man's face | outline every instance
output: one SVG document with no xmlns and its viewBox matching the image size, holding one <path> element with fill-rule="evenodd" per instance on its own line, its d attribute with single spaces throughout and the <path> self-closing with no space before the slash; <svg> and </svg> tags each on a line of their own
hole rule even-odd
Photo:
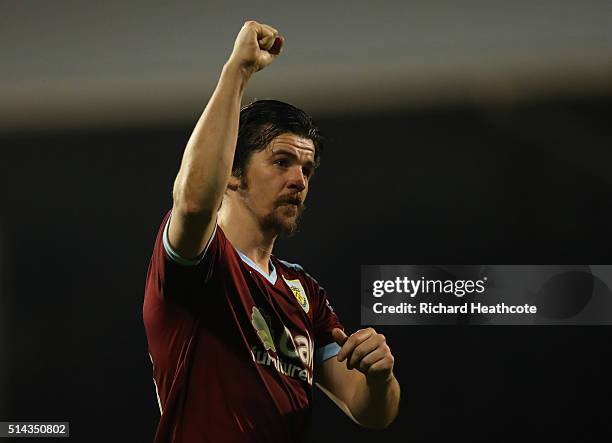
<svg viewBox="0 0 612 443">
<path fill-rule="evenodd" d="M 279 234 L 291 235 L 296 231 L 299 218 L 305 207 L 304 203 L 308 190 L 309 181 L 314 173 L 314 161 L 315 149 L 313 141 L 287 132 L 277 137 L 263 150 L 253 153 L 248 163 L 239 188 L 236 194 L 259 221 L 263 230 L 275 232 Z"/>
</svg>

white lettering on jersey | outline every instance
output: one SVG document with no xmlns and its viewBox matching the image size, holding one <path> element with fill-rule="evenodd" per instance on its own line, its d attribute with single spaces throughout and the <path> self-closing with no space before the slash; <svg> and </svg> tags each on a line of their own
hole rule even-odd
<svg viewBox="0 0 612 443">
<path fill-rule="evenodd" d="M 264 349 L 259 349 L 254 345 L 251 350 L 253 360 L 257 363 L 269 366 L 274 366 L 279 373 L 308 382 L 312 386 L 313 378 L 313 369 L 314 343 L 306 331 L 307 336 L 297 335 L 294 337 L 285 325 L 281 335 L 278 341 L 278 349 L 282 355 L 291 359 L 299 359 L 302 364 L 301 366 L 288 362 L 283 361 L 278 353 L 276 356 L 271 354 L 269 350 L 276 352 L 276 348 L 272 340 L 270 328 L 266 324 L 265 318 L 254 306 L 253 311 L 260 315 L 256 315 L 253 324 L 257 332 L 259 337 L 264 345 Z"/>
</svg>

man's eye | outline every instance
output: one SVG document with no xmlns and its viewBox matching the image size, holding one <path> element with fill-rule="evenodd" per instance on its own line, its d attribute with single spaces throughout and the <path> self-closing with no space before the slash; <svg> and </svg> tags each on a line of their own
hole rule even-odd
<svg viewBox="0 0 612 443">
<path fill-rule="evenodd" d="M 284 159 L 278 159 L 280 160 L 276 160 L 275 163 L 276 164 L 282 167 L 287 167 L 289 164 L 288 160 Z"/>
<path fill-rule="evenodd" d="M 302 171 L 303 175 L 307 178 L 310 178 L 312 174 L 312 169 L 308 168 L 303 168 Z"/>
</svg>

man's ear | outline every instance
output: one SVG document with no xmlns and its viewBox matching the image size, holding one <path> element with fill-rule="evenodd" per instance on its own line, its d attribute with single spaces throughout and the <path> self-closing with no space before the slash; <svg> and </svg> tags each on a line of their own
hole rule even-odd
<svg viewBox="0 0 612 443">
<path fill-rule="evenodd" d="M 228 190 L 236 191 L 240 188 L 241 180 L 237 177 L 232 174 L 229 178 L 227 185 Z"/>
</svg>

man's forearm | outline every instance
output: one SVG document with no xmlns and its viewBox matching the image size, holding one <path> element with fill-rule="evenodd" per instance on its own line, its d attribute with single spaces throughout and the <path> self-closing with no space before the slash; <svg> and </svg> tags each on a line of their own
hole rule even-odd
<svg viewBox="0 0 612 443">
<path fill-rule="evenodd" d="M 349 409 L 353 418 L 365 427 L 376 428 L 385 428 L 394 420 L 398 413 L 400 396 L 400 388 L 398 382 L 393 374 L 394 358 L 384 336 L 378 333 L 371 327 L 358 330 L 349 336 L 341 328 L 333 328 L 332 336 L 337 344 L 341 346 L 336 359 L 337 363 L 327 364 L 328 370 L 323 375 L 325 381 L 339 396 Z"/>
<path fill-rule="evenodd" d="M 391 424 L 397 415 L 399 407 L 400 393 L 399 383 L 392 375 L 389 381 L 368 381 L 366 377 L 360 377 L 355 381 L 354 394 L 347 406 L 348 406 L 354 418 L 362 425 L 369 428 L 384 428 Z"/>
<path fill-rule="evenodd" d="M 238 131 L 239 116 L 242 97 L 250 74 L 235 64 L 227 63 L 224 67 L 216 88 L 212 96 L 195 127 L 185 149 L 180 169 L 174 184 L 173 193 L 175 204 L 187 212 L 216 211 L 220 203 L 231 172 Z"/>
</svg>

